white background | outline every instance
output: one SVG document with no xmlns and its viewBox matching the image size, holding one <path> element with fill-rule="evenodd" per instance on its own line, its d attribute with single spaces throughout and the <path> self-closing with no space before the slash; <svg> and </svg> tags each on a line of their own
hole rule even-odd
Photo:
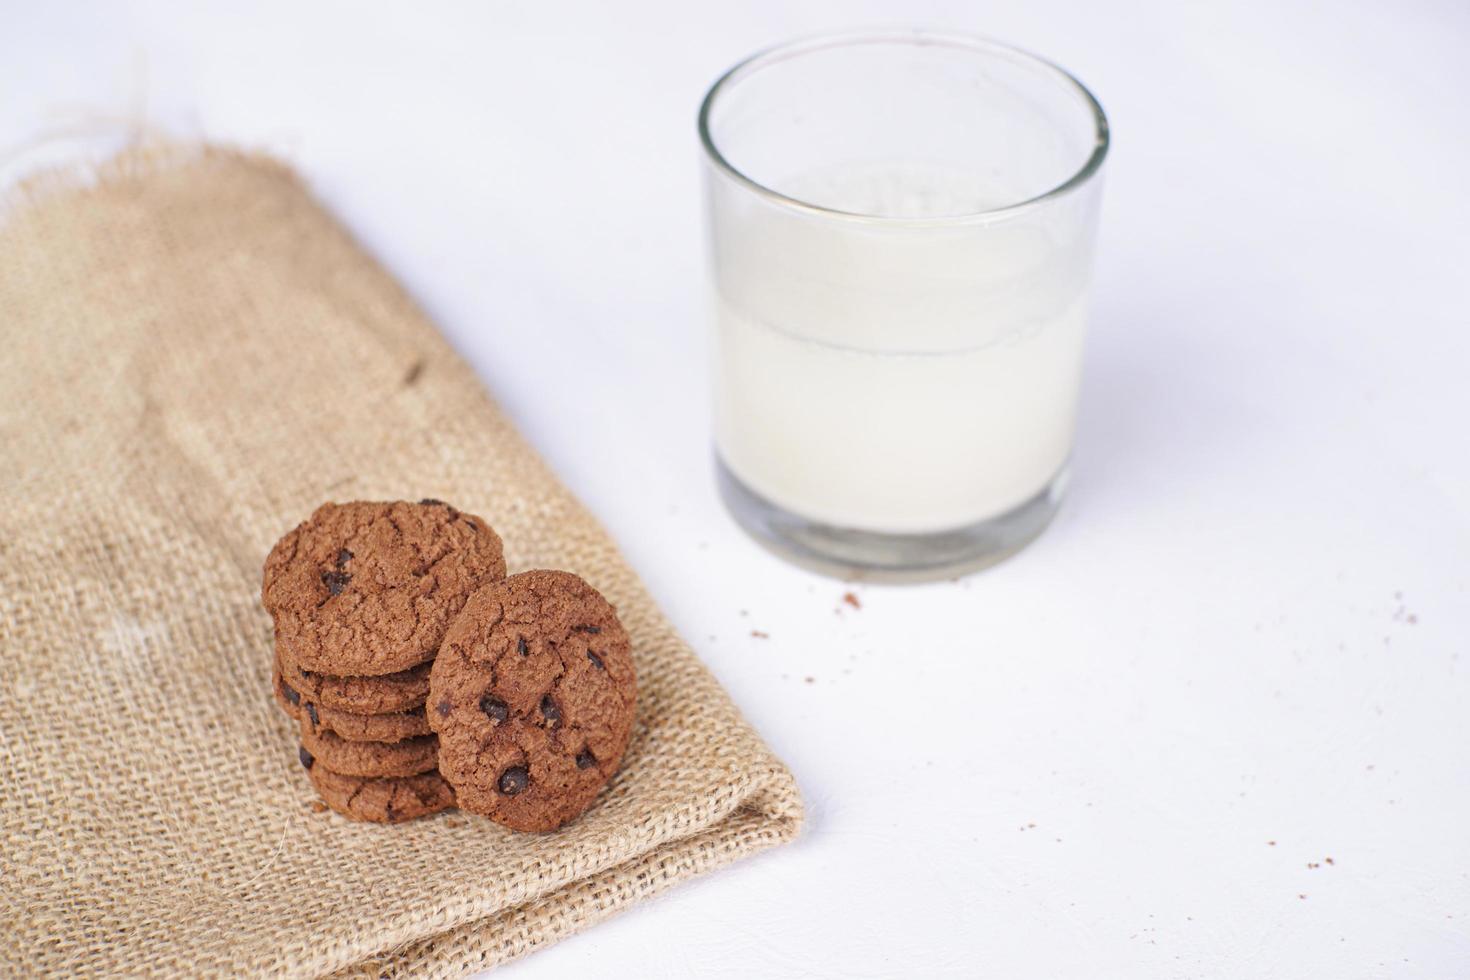
<svg viewBox="0 0 1470 980">
<path fill-rule="evenodd" d="M 52 4 L 9 2 L 0 18 L 0 159 L 10 176 L 135 125 L 265 147 L 285 155 L 427 307 L 537 446 L 608 526 L 679 626 L 799 778 L 810 809 L 801 841 L 690 884 L 509 968 L 514 977 L 1470 977 L 1470 206 L 1470 8 L 1462 3 L 912 3 Z M 787 568 L 749 543 L 721 510 L 710 481 L 696 103 L 717 73 L 756 47 L 810 31 L 906 24 L 987 32 L 1067 65 L 1098 93 L 1114 124 L 1073 494 L 1052 529 L 1022 556 L 969 580 L 923 587 L 854 587 L 861 611 L 839 602 L 847 586 Z"/>
</svg>

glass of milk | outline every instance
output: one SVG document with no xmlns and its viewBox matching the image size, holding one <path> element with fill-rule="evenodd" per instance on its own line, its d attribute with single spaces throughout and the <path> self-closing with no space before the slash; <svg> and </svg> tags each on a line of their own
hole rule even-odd
<svg viewBox="0 0 1470 980">
<path fill-rule="evenodd" d="M 1074 430 L 1107 123 L 1098 102 L 1075 78 L 1044 60 L 990 40 L 921 33 L 879 33 L 817 38 L 778 47 L 741 62 L 713 84 L 701 108 L 714 292 L 714 438 L 721 495 L 737 521 L 758 540 L 790 559 L 837 575 L 882 579 L 941 577 L 984 566 L 1018 550 L 1042 531 L 1061 502 Z"/>
</svg>

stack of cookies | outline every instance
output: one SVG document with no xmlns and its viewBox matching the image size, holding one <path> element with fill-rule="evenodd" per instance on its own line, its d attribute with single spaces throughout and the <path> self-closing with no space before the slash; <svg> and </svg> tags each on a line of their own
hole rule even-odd
<svg viewBox="0 0 1470 980">
<path fill-rule="evenodd" d="M 418 502 L 327 504 L 278 542 L 265 562 L 261 600 L 275 621 L 275 695 L 280 705 L 300 726 L 299 759 L 326 805 L 352 819 L 393 823 L 419 818 L 457 804 L 518 830 L 553 830 L 583 812 L 617 768 L 631 732 L 635 694 L 630 642 L 612 607 L 587 583 L 567 572 L 535 571 L 507 577 L 500 538 L 484 521 L 434 499 Z"/>
</svg>

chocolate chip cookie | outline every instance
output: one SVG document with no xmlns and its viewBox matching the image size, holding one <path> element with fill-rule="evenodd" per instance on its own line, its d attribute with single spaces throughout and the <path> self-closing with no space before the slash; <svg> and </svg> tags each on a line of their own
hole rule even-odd
<svg viewBox="0 0 1470 980">
<path fill-rule="evenodd" d="M 344 677 L 304 670 L 291 661 L 289 651 L 278 641 L 276 647 L 277 658 L 284 681 L 301 695 L 316 703 L 350 713 L 370 715 L 410 711 L 423 706 L 428 693 L 431 663 L 424 663 L 397 673 L 367 677 Z"/>
<path fill-rule="evenodd" d="M 365 777 L 405 777 L 435 770 L 437 765 L 438 738 L 432 734 L 391 743 L 364 741 L 349 741 L 328 731 L 312 732 L 308 724 L 302 724 L 301 747 L 326 768 L 342 775 Z"/>
<path fill-rule="evenodd" d="M 349 713 L 311 700 L 284 681 L 278 661 L 273 677 L 273 685 L 278 703 L 288 715 L 308 726 L 311 732 L 328 731 L 350 741 L 394 742 L 429 734 L 431 730 L 421 707 L 410 711 L 370 715 Z"/>
<path fill-rule="evenodd" d="M 374 676 L 400 673 L 433 658 L 450 623 L 477 587 L 506 577 L 500 538 L 484 521 L 438 501 L 325 504 L 273 546 L 264 566 L 261 600 L 275 621 L 277 642 L 287 650 L 290 662 L 303 670 L 338 676 Z"/>
<path fill-rule="evenodd" d="M 440 735 L 439 766 L 463 808 L 486 816 L 514 830 L 546 831 L 563 825 L 584 811 L 618 767 L 629 739 L 634 717 L 636 687 L 630 642 L 611 605 L 593 588 L 573 573 L 533 570 L 485 587 L 472 596 L 448 631 L 432 669 L 428 711 L 429 724 Z"/>
<path fill-rule="evenodd" d="M 321 797 L 333 810 L 353 820 L 386 823 L 399 823 L 429 815 L 453 806 L 455 801 L 452 790 L 436 771 L 413 776 L 394 778 L 369 778 L 349 776 L 334 772 L 314 762 L 306 766 L 312 783 Z"/>
</svg>

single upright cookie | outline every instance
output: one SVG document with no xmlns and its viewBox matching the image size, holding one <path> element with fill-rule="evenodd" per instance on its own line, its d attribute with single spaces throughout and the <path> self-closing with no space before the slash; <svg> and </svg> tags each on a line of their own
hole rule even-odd
<svg viewBox="0 0 1470 980">
<path fill-rule="evenodd" d="M 306 725 L 311 733 L 330 732 L 351 741 L 395 742 L 431 733 L 422 707 L 406 711 L 376 714 L 358 714 L 348 712 L 314 701 L 289 685 L 282 676 L 279 658 L 273 677 L 273 685 L 278 703 L 288 715 Z"/>
<path fill-rule="evenodd" d="M 302 724 L 300 740 L 302 747 L 328 769 L 343 775 L 367 777 L 405 777 L 436 770 L 438 738 L 433 734 L 391 743 L 346 740 L 328 731 L 312 732 L 307 724 Z"/>
<path fill-rule="evenodd" d="M 473 595 L 447 633 L 432 671 L 427 720 L 440 737 L 439 766 L 463 809 L 479 813 L 515 830 L 542 831 L 558 828 L 583 812 L 617 769 L 628 742 L 634 718 L 636 688 L 630 640 L 608 601 L 573 573 L 532 570 L 488 586 Z"/>
<path fill-rule="evenodd" d="M 399 823 L 429 815 L 454 806 L 453 791 L 437 772 L 398 778 L 369 778 L 349 776 L 333 772 L 316 762 L 303 750 L 301 760 L 308 770 L 309 778 L 321 797 L 333 810 L 353 820 L 386 823 Z"/>
<path fill-rule="evenodd" d="M 424 663 L 397 673 L 367 677 L 344 677 L 304 670 L 292 662 L 288 652 L 278 640 L 276 646 L 276 654 L 282 675 L 288 685 L 309 700 L 344 712 L 367 715 L 410 711 L 423 706 L 428 692 L 431 663 Z"/>
<path fill-rule="evenodd" d="M 277 642 L 285 647 L 292 663 L 303 670 L 339 676 L 374 676 L 400 672 L 433 659 L 446 629 L 471 594 L 482 585 L 506 577 L 500 538 L 485 522 L 438 501 L 325 504 L 278 542 L 267 557 L 263 572 L 262 602 L 275 621 Z"/>
</svg>

